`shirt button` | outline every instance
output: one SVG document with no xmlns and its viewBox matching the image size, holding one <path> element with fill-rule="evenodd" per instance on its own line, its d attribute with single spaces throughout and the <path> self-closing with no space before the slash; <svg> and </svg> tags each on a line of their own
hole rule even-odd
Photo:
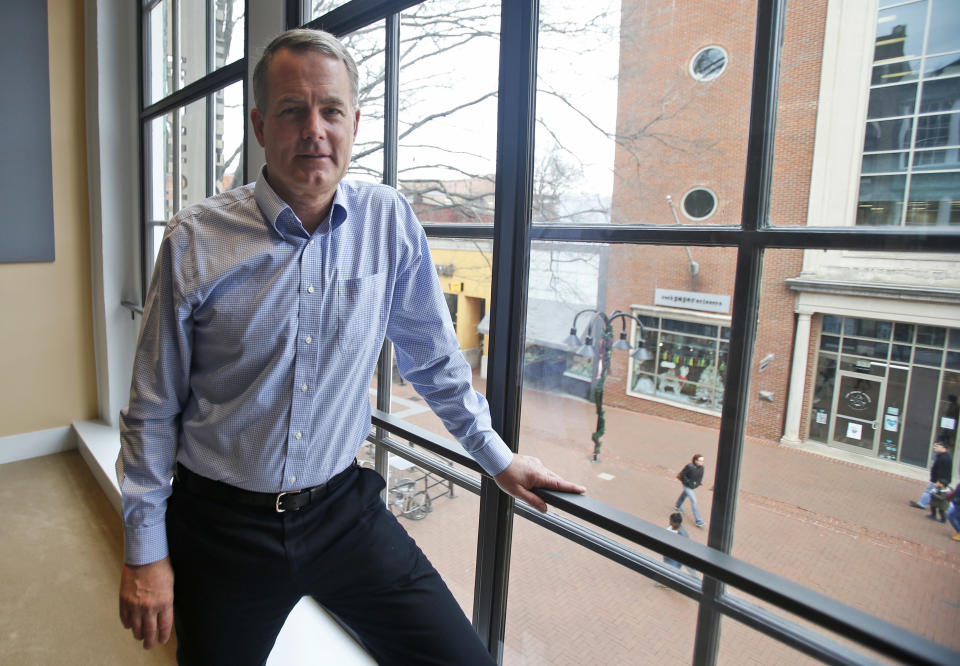
<svg viewBox="0 0 960 666">
<path fill-rule="evenodd" d="M 300 386 L 302 392 L 306 392 L 308 391 L 308 387 L 305 383 Z"/>
<path fill-rule="evenodd" d="M 292 484 L 296 482 L 296 476 L 291 475 L 289 479 L 290 483 Z"/>
<path fill-rule="evenodd" d="M 315 240 L 313 239 L 311 239 L 308 244 L 312 246 L 313 245 L 314 245 Z"/>
<path fill-rule="evenodd" d="M 313 294 L 315 290 L 314 286 L 312 284 L 307 287 L 307 292 L 311 294 Z"/>
<path fill-rule="evenodd" d="M 299 432 L 299 431 L 295 433 L 295 438 L 298 440 L 302 439 L 302 432 Z"/>
<path fill-rule="evenodd" d="M 312 342 L 312 336 L 309 336 L 309 335 L 305 337 L 304 340 L 306 344 L 311 344 Z"/>
</svg>

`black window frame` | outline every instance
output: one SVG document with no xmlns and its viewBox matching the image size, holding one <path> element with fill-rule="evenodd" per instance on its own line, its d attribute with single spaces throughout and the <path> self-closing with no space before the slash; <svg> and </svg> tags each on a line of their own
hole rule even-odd
<svg viewBox="0 0 960 666">
<path fill-rule="evenodd" d="M 149 11 L 163 0 L 141 0 L 137 25 L 138 35 L 138 55 L 139 161 L 141 172 L 140 182 L 141 222 L 141 303 L 137 305 L 127 302 L 122 304 L 136 312 L 142 312 L 142 299 L 150 282 L 153 262 L 151 236 L 153 228 L 167 222 L 166 220 L 153 220 L 149 214 L 149 193 L 145 166 L 149 148 L 147 144 L 148 126 L 150 122 L 199 100 L 206 100 L 205 118 L 205 173 L 206 197 L 213 194 L 215 166 L 213 156 L 216 129 L 215 96 L 234 83 L 243 83 L 243 115 L 246 120 L 249 111 L 248 92 L 246 84 L 249 35 L 249 1 L 244 1 L 244 56 L 218 68 L 214 68 L 216 31 L 215 26 L 215 0 L 206 0 L 207 67 L 213 71 L 198 79 L 149 104 L 145 102 L 145 82 L 150 77 L 147 69 L 150 65 L 145 56 L 147 35 L 145 28 Z M 246 139 L 242 143 L 242 164 L 247 165 Z M 173 0 L 175 16 L 173 29 L 177 29 L 176 13 L 180 0 Z M 175 202 L 174 215 L 179 209 L 179 202 Z"/>
</svg>

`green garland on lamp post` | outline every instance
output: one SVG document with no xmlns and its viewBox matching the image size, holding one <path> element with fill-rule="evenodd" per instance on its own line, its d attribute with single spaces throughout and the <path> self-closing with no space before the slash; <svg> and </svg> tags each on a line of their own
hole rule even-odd
<svg viewBox="0 0 960 666">
<path fill-rule="evenodd" d="M 594 402 L 596 406 L 597 422 L 596 431 L 590 436 L 594 443 L 592 462 L 599 462 L 599 455 L 602 445 L 602 437 L 605 432 L 605 411 L 603 407 L 603 400 L 604 386 L 608 371 L 611 355 L 611 344 L 613 336 L 612 322 L 605 322 L 602 335 L 599 341 L 600 350 L 599 375 L 594 385 Z"/>
<path fill-rule="evenodd" d="M 593 391 L 593 400 L 596 407 L 597 421 L 596 430 L 591 436 L 594 445 L 591 462 L 599 462 L 599 456 L 602 446 L 602 438 L 605 432 L 605 411 L 603 407 L 603 399 L 604 387 L 611 359 L 611 349 L 631 350 L 631 345 L 627 342 L 626 325 L 627 318 L 637 323 L 640 332 L 637 347 L 630 355 L 640 362 L 648 360 L 653 357 L 645 346 L 643 325 L 639 318 L 632 314 L 616 310 L 609 315 L 593 309 L 586 309 L 575 314 L 569 336 L 564 341 L 577 355 L 591 357 L 599 356 L 594 372 Z M 585 342 L 581 343 L 577 333 L 576 325 L 579 317 L 588 312 L 593 314 L 586 330 Z M 590 330 L 598 320 L 602 326 L 601 334 L 598 342 L 599 354 L 595 353 Z M 621 327 L 620 338 L 616 343 L 612 343 L 613 335 L 613 322 L 621 318 Z"/>
</svg>

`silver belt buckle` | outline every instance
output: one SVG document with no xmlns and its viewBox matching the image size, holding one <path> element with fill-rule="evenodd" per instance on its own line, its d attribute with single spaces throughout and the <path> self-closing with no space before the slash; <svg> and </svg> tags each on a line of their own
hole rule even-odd
<svg viewBox="0 0 960 666">
<path fill-rule="evenodd" d="M 275 509 L 277 513 L 281 513 L 286 512 L 286 509 L 280 507 L 280 503 L 283 497 L 293 492 L 289 491 L 284 491 L 286 492 L 281 492 L 277 494 L 275 504 Z"/>
</svg>

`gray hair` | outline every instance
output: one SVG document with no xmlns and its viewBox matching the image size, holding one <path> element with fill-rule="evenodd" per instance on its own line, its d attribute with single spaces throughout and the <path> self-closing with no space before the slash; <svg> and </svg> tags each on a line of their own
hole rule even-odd
<svg viewBox="0 0 960 666">
<path fill-rule="evenodd" d="M 289 30 L 275 37 L 265 48 L 254 70 L 252 81 L 255 106 L 263 111 L 267 102 L 268 84 L 268 70 L 270 62 L 277 51 L 284 49 L 297 53 L 312 51 L 337 58 L 343 62 L 347 71 L 352 93 L 352 103 L 355 110 L 358 105 L 359 76 L 356 64 L 344 45 L 332 34 L 321 30 L 298 28 Z"/>
</svg>

